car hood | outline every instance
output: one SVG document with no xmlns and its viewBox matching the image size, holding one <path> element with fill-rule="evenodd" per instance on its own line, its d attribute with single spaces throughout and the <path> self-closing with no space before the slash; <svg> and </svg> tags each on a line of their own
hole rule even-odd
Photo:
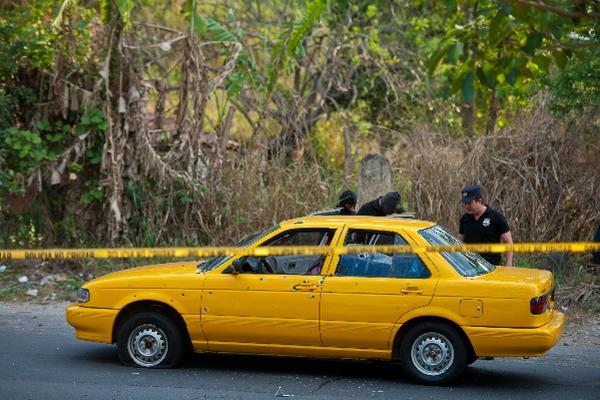
<svg viewBox="0 0 600 400">
<path fill-rule="evenodd" d="M 114 272 L 108 274 L 88 282 L 88 284 L 101 284 L 110 281 L 126 281 L 144 278 L 163 279 L 176 276 L 176 277 L 184 275 L 196 274 L 197 272 L 198 261 L 191 261 L 189 262 L 178 262 L 152 265 L 137 267 Z"/>
</svg>

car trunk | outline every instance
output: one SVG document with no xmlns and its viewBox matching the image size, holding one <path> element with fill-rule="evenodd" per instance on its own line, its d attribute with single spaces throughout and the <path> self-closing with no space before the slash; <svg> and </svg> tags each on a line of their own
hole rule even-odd
<svg viewBox="0 0 600 400">
<path fill-rule="evenodd" d="M 519 312 L 515 309 L 514 321 L 516 326 L 529 327 L 539 327 L 551 321 L 554 305 L 554 279 L 552 273 L 546 270 L 536 269 L 505 267 L 497 267 L 490 273 L 479 277 L 481 281 L 494 282 L 500 293 L 497 293 L 500 297 L 518 299 L 520 305 L 517 310 L 528 310 L 528 313 Z"/>
</svg>

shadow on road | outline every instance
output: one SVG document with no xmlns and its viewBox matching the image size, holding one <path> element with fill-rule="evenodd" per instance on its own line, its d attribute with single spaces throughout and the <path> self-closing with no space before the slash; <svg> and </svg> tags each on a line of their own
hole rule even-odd
<svg viewBox="0 0 600 400">
<path fill-rule="evenodd" d="M 380 361 L 350 360 L 319 359 L 246 355 L 218 354 L 192 354 L 187 358 L 182 367 L 186 369 L 215 370 L 226 371 L 230 373 L 249 373 L 303 375 L 307 377 L 318 376 L 325 376 L 329 378 L 356 379 L 365 379 L 373 381 L 392 383 L 414 384 L 404 373 L 399 363 Z M 468 367 L 463 375 L 454 386 L 467 386 L 475 388 L 496 388 L 504 390 L 508 387 L 534 386 L 543 383 L 547 383 L 544 377 L 536 376 L 535 371 L 516 371 L 496 370 L 494 366 L 495 360 L 489 361 L 479 361 Z"/>
<path fill-rule="evenodd" d="M 180 370 L 201 375 L 212 372 L 224 372 L 230 375 L 257 374 L 290 375 L 308 378 L 318 377 L 333 380 L 368 380 L 374 383 L 415 385 L 406 376 L 398 363 L 379 361 L 322 359 L 268 356 L 221 354 L 210 353 L 206 354 L 193 353 L 186 357 L 180 369 L 169 371 L 169 374 L 177 374 Z M 478 361 L 466 369 L 464 374 L 454 386 L 472 389 L 494 389 L 505 391 L 512 388 L 516 390 L 555 383 L 529 369 L 507 370 L 507 362 L 489 361 Z M 84 350 L 80 348 L 66 355 L 74 362 L 84 364 L 94 364 L 106 367 L 112 364 L 117 368 L 122 367 L 118 359 L 116 348 L 103 345 L 92 346 Z"/>
</svg>

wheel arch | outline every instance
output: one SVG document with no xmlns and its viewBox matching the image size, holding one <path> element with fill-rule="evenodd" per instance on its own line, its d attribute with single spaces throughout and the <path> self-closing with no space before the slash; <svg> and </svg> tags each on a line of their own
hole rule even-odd
<svg viewBox="0 0 600 400">
<path fill-rule="evenodd" d="M 458 324 L 451 320 L 442 317 L 426 316 L 421 316 L 412 319 L 406 322 L 399 328 L 394 337 L 392 349 L 392 359 L 399 359 L 399 349 L 403 339 L 412 328 L 420 324 L 427 322 L 434 322 L 446 324 L 457 332 L 463 341 L 469 358 L 474 358 L 476 355 L 473 347 L 468 337 L 462 328 Z"/>
<path fill-rule="evenodd" d="M 177 310 L 169 305 L 162 302 L 151 300 L 141 300 L 136 302 L 130 303 L 120 310 L 113 325 L 111 341 L 115 344 L 119 329 L 126 320 L 133 315 L 143 312 L 156 312 L 165 315 L 174 322 L 179 328 L 184 336 L 186 344 L 191 349 L 191 339 L 185 322 L 183 318 Z"/>
</svg>

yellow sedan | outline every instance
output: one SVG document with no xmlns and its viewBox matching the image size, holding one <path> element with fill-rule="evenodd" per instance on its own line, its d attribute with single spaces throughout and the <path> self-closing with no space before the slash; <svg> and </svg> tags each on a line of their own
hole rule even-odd
<svg viewBox="0 0 600 400">
<path fill-rule="evenodd" d="M 86 283 L 79 291 L 76 304 L 68 306 L 66 313 L 68 323 L 73 326 L 79 339 L 105 343 L 116 343 L 120 360 L 127 365 L 150 368 L 168 368 L 177 366 L 186 351 L 246 353 L 297 356 L 397 360 L 410 377 L 420 383 L 447 384 L 456 379 L 468 364 L 480 357 L 520 356 L 541 356 L 559 340 L 564 324 L 564 315 L 554 309 L 554 279 L 549 271 L 494 266 L 473 253 L 409 253 L 387 254 L 375 252 L 337 255 L 272 255 L 263 257 L 219 256 L 202 263 L 182 262 L 129 269 L 107 275 Z M 440 226 L 430 222 L 410 219 L 354 216 L 311 216 L 287 221 L 245 240 L 241 247 L 390 245 L 427 246 L 460 243 Z"/>
</svg>

